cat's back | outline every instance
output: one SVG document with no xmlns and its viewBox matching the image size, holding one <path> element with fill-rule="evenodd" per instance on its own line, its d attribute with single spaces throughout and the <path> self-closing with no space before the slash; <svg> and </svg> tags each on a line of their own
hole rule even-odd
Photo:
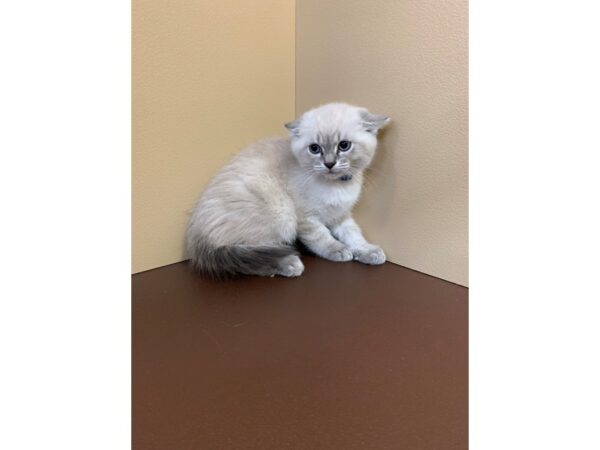
<svg viewBox="0 0 600 450">
<path fill-rule="evenodd" d="M 291 240 L 295 234 L 296 218 L 293 201 L 288 192 L 285 164 L 291 154 L 289 140 L 282 138 L 267 138 L 256 142 L 242 150 L 216 174 L 202 194 L 191 219 L 190 228 L 192 232 L 198 231 L 213 237 L 213 241 L 220 243 L 237 243 L 246 242 L 248 236 L 253 236 L 253 243 L 259 244 L 273 242 L 272 236 L 277 236 L 277 240 Z"/>
<path fill-rule="evenodd" d="M 232 170 L 239 170 L 249 175 L 258 173 L 257 172 L 245 170 L 248 169 L 257 169 L 264 174 L 278 175 L 286 159 L 291 156 L 290 144 L 290 140 L 282 137 L 271 137 L 262 139 L 253 143 L 242 150 L 238 154 L 234 156 L 229 164 L 224 167 L 223 171 Z"/>
<path fill-rule="evenodd" d="M 238 193 L 242 190 L 254 191 L 256 187 L 260 190 L 271 189 L 275 184 L 279 189 L 286 184 L 284 166 L 287 160 L 291 155 L 289 138 L 273 137 L 259 140 L 246 147 L 233 156 L 231 160 L 225 165 L 220 170 L 209 183 L 204 193 L 204 197 L 215 189 L 221 191 L 227 189 Z"/>
</svg>

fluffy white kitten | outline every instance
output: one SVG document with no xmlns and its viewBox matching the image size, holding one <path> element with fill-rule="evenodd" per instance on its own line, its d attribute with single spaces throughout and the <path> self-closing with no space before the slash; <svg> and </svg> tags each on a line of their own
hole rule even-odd
<svg viewBox="0 0 600 450">
<path fill-rule="evenodd" d="M 363 171 L 369 166 L 377 146 L 376 132 L 390 121 L 389 117 L 370 114 L 366 109 L 342 103 L 331 103 L 308 111 L 295 121 L 285 125 L 292 139 L 274 138 L 259 141 L 243 150 L 213 178 L 203 193 L 192 216 L 186 235 L 186 247 L 195 270 L 219 278 L 238 274 L 268 276 L 279 275 L 288 277 L 300 275 L 305 268 L 293 247 L 297 239 L 318 256 L 334 261 L 349 261 L 354 259 L 367 264 L 383 264 L 386 258 L 381 248 L 366 241 L 350 213 L 360 195 L 363 179 Z"/>
</svg>

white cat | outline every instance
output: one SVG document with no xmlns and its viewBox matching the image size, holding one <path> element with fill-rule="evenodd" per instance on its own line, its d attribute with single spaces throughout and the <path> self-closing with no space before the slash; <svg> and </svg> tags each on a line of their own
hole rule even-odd
<svg viewBox="0 0 600 450">
<path fill-rule="evenodd" d="M 318 256 L 334 261 L 349 261 L 354 259 L 367 264 L 383 264 L 386 258 L 381 248 L 366 241 L 350 213 L 360 195 L 363 179 L 363 172 L 370 164 L 377 146 L 376 132 L 390 121 L 389 117 L 370 114 L 366 109 L 342 103 L 331 103 L 308 111 L 295 121 L 285 125 L 292 139 L 274 138 L 259 141 L 243 150 L 213 178 L 201 196 L 187 229 L 186 248 L 195 269 L 210 276 L 218 278 L 240 274 L 266 276 L 279 275 L 288 277 L 301 275 L 304 267 L 294 248 L 294 243 L 297 239 Z"/>
</svg>

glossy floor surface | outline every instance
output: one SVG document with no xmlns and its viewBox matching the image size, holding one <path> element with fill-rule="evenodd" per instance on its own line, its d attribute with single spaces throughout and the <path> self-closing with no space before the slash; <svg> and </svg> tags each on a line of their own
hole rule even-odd
<svg viewBox="0 0 600 450">
<path fill-rule="evenodd" d="M 207 281 L 190 272 L 185 262 L 134 275 L 132 302 L 133 328 L 133 448 L 137 450 L 246 449 L 268 450 L 371 449 L 446 450 L 467 448 L 467 351 L 468 289 L 389 263 L 375 267 L 353 263 L 333 263 L 305 255 L 306 272 L 299 278 L 247 278 L 224 282 Z"/>
</svg>

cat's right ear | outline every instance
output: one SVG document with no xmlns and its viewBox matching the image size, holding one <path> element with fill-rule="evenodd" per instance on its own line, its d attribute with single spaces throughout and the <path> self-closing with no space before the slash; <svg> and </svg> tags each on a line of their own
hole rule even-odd
<svg viewBox="0 0 600 450">
<path fill-rule="evenodd" d="M 299 137 L 300 133 L 300 119 L 296 119 L 296 120 L 285 124 L 284 126 L 288 131 L 291 137 Z"/>
</svg>

